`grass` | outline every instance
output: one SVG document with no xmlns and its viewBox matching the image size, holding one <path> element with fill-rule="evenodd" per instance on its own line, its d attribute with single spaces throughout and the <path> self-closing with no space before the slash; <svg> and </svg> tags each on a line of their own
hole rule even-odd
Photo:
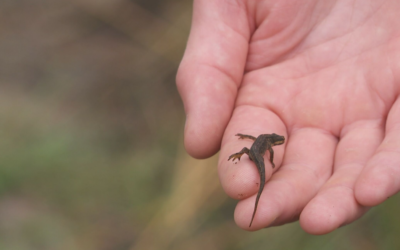
<svg viewBox="0 0 400 250">
<path fill-rule="evenodd" d="M 35 249 L 46 250 L 83 249 L 87 250 L 184 249 L 234 250 L 249 249 L 316 249 L 320 250 L 341 249 L 400 249 L 400 239 L 396 236 L 400 229 L 399 204 L 398 194 L 372 210 L 360 220 L 325 236 L 312 236 L 305 233 L 297 223 L 248 233 L 238 228 L 233 222 L 233 213 L 236 202 L 223 193 L 217 174 L 217 156 L 206 160 L 194 160 L 185 153 L 182 146 L 183 108 L 175 87 L 174 79 L 188 33 L 190 22 L 191 1 L 171 0 L 119 1 L 112 5 L 102 5 L 92 1 L 61 1 L 39 0 L 36 5 L 26 1 L 0 1 L 0 11 L 4 20 L 0 26 L 3 32 L 0 41 L 0 94 L 0 249 L 15 250 Z"/>
</svg>

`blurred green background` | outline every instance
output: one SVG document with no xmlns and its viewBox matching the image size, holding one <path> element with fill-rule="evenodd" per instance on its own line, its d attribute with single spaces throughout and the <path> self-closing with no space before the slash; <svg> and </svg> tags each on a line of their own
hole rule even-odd
<svg viewBox="0 0 400 250">
<path fill-rule="evenodd" d="M 248 233 L 236 227 L 232 218 L 236 202 L 225 195 L 219 184 L 216 169 L 216 157 L 206 160 L 194 160 L 185 153 L 182 145 L 184 120 L 183 108 L 175 86 L 175 74 L 184 50 L 191 22 L 192 1 L 188 0 L 0 0 L 0 249 L 14 250 L 37 249 L 133 250 L 140 249 L 230 249 L 234 250 L 245 249 L 400 249 L 400 233 L 399 197 L 395 196 L 371 211 L 357 222 L 324 236 L 311 236 L 302 231 L 298 223 Z"/>
</svg>

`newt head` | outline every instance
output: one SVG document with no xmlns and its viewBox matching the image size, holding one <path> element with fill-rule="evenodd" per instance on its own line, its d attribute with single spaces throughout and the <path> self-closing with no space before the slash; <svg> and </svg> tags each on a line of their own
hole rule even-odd
<svg viewBox="0 0 400 250">
<path fill-rule="evenodd" d="M 270 137 L 269 139 L 273 146 L 280 145 L 284 143 L 285 141 L 285 137 L 280 135 L 278 135 L 274 133 L 269 135 Z"/>
</svg>

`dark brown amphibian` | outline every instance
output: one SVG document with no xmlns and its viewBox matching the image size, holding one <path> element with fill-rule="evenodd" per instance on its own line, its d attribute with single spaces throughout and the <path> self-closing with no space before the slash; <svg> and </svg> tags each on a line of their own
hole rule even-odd
<svg viewBox="0 0 400 250">
<path fill-rule="evenodd" d="M 233 162 L 236 159 L 240 160 L 240 159 L 243 154 L 247 154 L 252 161 L 256 164 L 260 177 L 260 185 L 259 190 L 257 194 L 255 205 L 251 221 L 249 227 L 251 227 L 257 208 L 260 196 L 263 190 L 265 183 L 265 166 L 263 156 L 268 149 L 270 153 L 270 161 L 274 169 L 275 165 L 273 161 L 274 156 L 274 152 L 271 146 L 282 145 L 285 141 L 284 135 L 283 137 L 274 133 L 272 134 L 261 134 L 256 138 L 250 135 L 236 134 L 236 136 L 239 136 L 239 139 L 243 139 L 247 138 L 254 141 L 250 149 L 244 147 L 240 152 L 233 154 L 230 157 L 229 155 L 228 162 L 231 158 Z"/>
</svg>

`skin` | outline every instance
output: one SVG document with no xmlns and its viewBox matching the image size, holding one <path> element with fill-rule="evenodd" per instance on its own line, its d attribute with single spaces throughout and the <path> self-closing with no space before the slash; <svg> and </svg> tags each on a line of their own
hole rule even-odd
<svg viewBox="0 0 400 250">
<path fill-rule="evenodd" d="M 354 221 L 364 214 L 370 207 L 379 204 L 400 190 L 400 18 L 400 0 L 302 0 L 258 1 L 196 0 L 194 4 L 193 23 L 186 51 L 177 76 L 177 86 L 183 100 L 187 117 L 185 129 L 185 147 L 192 156 L 205 159 L 220 150 L 219 175 L 225 193 L 240 200 L 235 211 L 235 220 L 238 226 L 247 230 L 255 230 L 299 220 L 303 229 L 312 234 L 325 234 Z M 260 134 L 270 131 L 283 136 L 287 139 L 284 147 L 276 147 L 274 176 L 270 167 L 266 169 L 266 183 L 252 227 L 248 228 L 248 219 L 252 212 L 257 191 L 258 173 L 248 158 L 233 166 L 226 161 L 227 157 L 241 147 L 233 135 L 239 131 L 245 134 Z"/>
</svg>

